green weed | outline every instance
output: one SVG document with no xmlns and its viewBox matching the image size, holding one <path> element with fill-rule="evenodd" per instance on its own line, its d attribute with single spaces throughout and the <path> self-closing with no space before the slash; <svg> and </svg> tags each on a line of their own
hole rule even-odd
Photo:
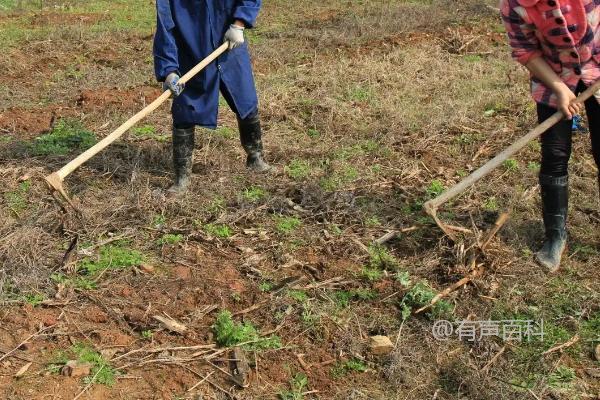
<svg viewBox="0 0 600 400">
<path fill-rule="evenodd" d="M 273 336 L 265 338 L 261 338 L 256 329 L 251 323 L 236 324 L 233 320 L 232 315 L 228 310 L 222 310 L 217 316 L 216 321 L 212 328 L 216 336 L 216 341 L 219 346 L 229 347 L 245 343 L 244 348 L 251 350 L 263 350 L 277 348 L 281 348 L 281 342 L 279 337 Z"/>
<path fill-rule="evenodd" d="M 309 129 L 307 132 L 307 134 L 310 138 L 315 139 L 320 137 L 321 135 L 321 134 L 318 130 L 314 129 Z"/>
<path fill-rule="evenodd" d="M 483 206 L 485 210 L 490 212 L 494 212 L 498 211 L 499 207 L 497 199 L 494 195 L 484 201 Z"/>
<path fill-rule="evenodd" d="M 143 330 L 141 333 L 141 337 L 148 340 L 152 339 L 153 335 L 153 332 L 150 330 Z"/>
<path fill-rule="evenodd" d="M 375 96 L 374 91 L 369 88 L 359 86 L 355 86 L 348 91 L 346 95 L 347 99 L 358 102 L 369 102 L 373 100 Z"/>
<path fill-rule="evenodd" d="M 216 214 L 221 212 L 225 210 L 226 203 L 224 198 L 221 196 L 215 196 L 211 201 L 207 207 L 207 211 L 213 214 Z"/>
<path fill-rule="evenodd" d="M 160 245 L 174 245 L 179 243 L 183 241 L 184 238 L 182 234 L 165 234 L 159 238 L 157 242 Z"/>
<path fill-rule="evenodd" d="M 58 374 L 66 363 L 71 359 L 75 359 L 80 363 L 86 363 L 92 366 L 90 374 L 82 380 L 86 384 L 100 384 L 108 386 L 113 386 L 115 382 L 115 378 L 118 374 L 117 370 L 113 368 L 105 358 L 91 347 L 82 343 L 77 343 L 71 347 L 68 351 L 59 351 L 54 354 L 47 368 L 50 373 Z"/>
<path fill-rule="evenodd" d="M 398 268 L 399 264 L 398 260 L 392 255 L 388 251 L 384 246 L 374 244 L 369 247 L 369 252 L 370 258 L 369 265 L 371 268 L 383 270 L 394 270 Z"/>
<path fill-rule="evenodd" d="M 63 274 L 57 273 L 51 275 L 51 278 L 54 282 L 62 284 L 68 287 L 72 287 L 77 289 L 86 290 L 92 290 L 97 288 L 97 283 L 89 278 L 84 276 L 68 277 Z"/>
<path fill-rule="evenodd" d="M 279 398 L 282 400 L 303 400 L 305 391 L 308 386 L 308 379 L 306 375 L 301 373 L 297 373 L 290 382 L 290 390 L 283 391 L 279 393 Z"/>
<path fill-rule="evenodd" d="M 158 214 L 153 217 L 151 225 L 154 226 L 152 227 L 159 228 L 166 224 L 166 218 L 164 215 Z"/>
<path fill-rule="evenodd" d="M 368 367 L 366 363 L 358 359 L 353 359 L 347 361 L 336 364 L 332 369 L 331 373 L 334 378 L 338 378 L 342 377 L 351 372 L 360 372 L 360 373 L 368 371 Z"/>
<path fill-rule="evenodd" d="M 262 292 L 269 292 L 273 289 L 274 285 L 272 282 L 264 281 L 259 284 L 259 290 Z"/>
<path fill-rule="evenodd" d="M 34 307 L 35 307 L 41 304 L 45 299 L 44 295 L 38 294 L 28 294 L 23 297 L 24 301 Z"/>
<path fill-rule="evenodd" d="M 430 184 L 426 190 L 426 191 L 428 198 L 432 199 L 442 194 L 445 189 L 444 185 L 443 184 L 440 180 L 433 180 Z"/>
<path fill-rule="evenodd" d="M 502 164 L 506 171 L 510 172 L 514 172 L 518 171 L 519 167 L 519 164 L 517 160 L 513 159 L 507 159 Z"/>
<path fill-rule="evenodd" d="M 572 382 L 576 379 L 576 375 L 575 371 L 571 368 L 561 365 L 552 373 L 548 377 L 547 381 L 549 386 L 555 388 L 566 389 L 572 387 Z"/>
<path fill-rule="evenodd" d="M 290 234 L 302 225 L 301 220 L 295 217 L 290 217 L 277 216 L 275 219 L 276 225 L 276 229 L 279 233 L 284 234 Z"/>
<path fill-rule="evenodd" d="M 204 227 L 204 231 L 208 234 L 212 236 L 225 239 L 231 237 L 233 233 L 231 228 L 227 225 L 223 224 L 205 224 Z"/>
<path fill-rule="evenodd" d="M 267 194 L 265 190 L 259 187 L 253 186 L 254 187 L 247 188 L 243 191 L 242 196 L 242 197 L 248 201 L 253 202 L 257 202 L 265 198 Z"/>
<path fill-rule="evenodd" d="M 142 125 L 144 126 L 136 127 L 133 129 L 133 133 L 138 136 L 152 136 L 156 133 L 156 129 L 154 126 L 150 125 Z"/>
<path fill-rule="evenodd" d="M 10 209 L 17 214 L 19 214 L 25 210 L 28 206 L 27 195 L 29 191 L 31 186 L 31 181 L 27 180 L 20 183 L 17 189 L 13 191 L 5 193 L 4 197 L 9 209 Z"/>
<path fill-rule="evenodd" d="M 379 295 L 374 291 L 369 289 L 361 288 L 357 288 L 359 289 L 343 290 L 337 291 L 333 293 L 333 299 L 337 307 L 342 309 L 348 307 L 351 301 L 367 301 L 375 299 Z"/>
<path fill-rule="evenodd" d="M 414 285 L 404 296 L 400 304 L 402 320 L 408 319 L 414 310 L 426 305 L 438 294 L 425 282 L 421 281 Z M 447 316 L 452 312 L 452 305 L 444 300 L 440 300 L 426 312 L 434 318 L 436 318 Z"/>
<path fill-rule="evenodd" d="M 84 384 L 97 383 L 109 386 L 113 386 L 115 382 L 115 377 L 118 371 L 111 367 L 107 360 L 105 360 L 103 356 L 92 348 L 81 343 L 72 346 L 72 350 L 79 362 L 92 364 L 92 369 L 90 375 L 84 378 Z"/>
<path fill-rule="evenodd" d="M 109 245 L 101 248 L 99 254 L 96 258 L 88 258 L 81 261 L 79 266 L 81 270 L 90 275 L 94 275 L 108 269 L 116 269 L 137 266 L 143 263 L 144 259 L 141 252 L 117 245 Z"/>
<path fill-rule="evenodd" d="M 309 298 L 307 293 L 305 291 L 299 290 L 289 290 L 287 293 L 288 296 L 293 299 L 301 303 L 307 302 Z"/>
<path fill-rule="evenodd" d="M 217 135 L 227 140 L 229 140 L 234 139 L 237 135 L 235 131 L 231 128 L 224 126 L 222 126 L 217 128 L 214 132 Z"/>
<path fill-rule="evenodd" d="M 373 268 L 367 267 L 363 267 L 362 271 L 361 272 L 361 276 L 368 281 L 372 282 L 380 280 L 383 276 L 383 272 L 381 270 Z"/>
<path fill-rule="evenodd" d="M 371 228 L 380 226 L 381 224 L 381 222 L 377 216 L 372 216 L 365 219 L 364 223 L 367 227 L 371 227 Z"/>
<path fill-rule="evenodd" d="M 308 161 L 300 160 L 292 160 L 284 169 L 287 175 L 291 178 L 295 180 L 300 180 L 307 177 L 311 171 L 310 163 Z"/>
<path fill-rule="evenodd" d="M 90 147 L 96 143 L 96 137 L 92 132 L 85 129 L 78 121 L 62 119 L 58 121 L 53 129 L 50 133 L 42 135 L 36 138 L 32 145 L 32 151 L 37 155 L 65 155 L 75 150 L 82 151 Z"/>
<path fill-rule="evenodd" d="M 398 282 L 403 286 L 405 287 L 409 287 L 412 283 L 411 277 L 409 273 L 406 271 L 400 271 L 396 273 L 395 277 Z"/>
<path fill-rule="evenodd" d="M 539 162 L 532 161 L 528 163 L 527 168 L 532 171 L 536 172 L 540 170 L 541 166 Z"/>
</svg>

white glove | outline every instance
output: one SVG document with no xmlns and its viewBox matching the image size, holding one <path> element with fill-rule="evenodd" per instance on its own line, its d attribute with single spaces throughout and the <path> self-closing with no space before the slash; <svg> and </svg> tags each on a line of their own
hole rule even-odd
<svg viewBox="0 0 600 400">
<path fill-rule="evenodd" d="M 242 45 L 245 41 L 244 36 L 244 28 L 237 25 L 232 24 L 225 34 L 225 41 L 229 41 L 229 48 L 230 50 Z"/>
<path fill-rule="evenodd" d="M 183 92 L 185 85 L 181 82 L 179 82 L 180 76 L 173 72 L 168 75 L 165 80 L 163 84 L 163 90 L 167 90 L 167 89 L 171 91 L 174 97 L 178 96 Z"/>
</svg>

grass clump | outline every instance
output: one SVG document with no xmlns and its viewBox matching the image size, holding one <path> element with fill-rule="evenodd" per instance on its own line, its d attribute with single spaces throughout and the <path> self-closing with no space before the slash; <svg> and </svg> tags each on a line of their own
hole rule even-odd
<svg viewBox="0 0 600 400">
<path fill-rule="evenodd" d="M 242 197 L 246 200 L 252 202 L 257 202 L 265 198 L 267 194 L 265 190 L 259 187 L 253 186 L 252 187 L 246 188 L 242 193 Z"/>
<path fill-rule="evenodd" d="M 44 295 L 38 294 L 28 294 L 24 296 L 23 295 L 23 300 L 28 304 L 29 304 L 33 307 L 35 307 L 41 304 L 45 299 Z"/>
<path fill-rule="evenodd" d="M 305 291 L 299 290 L 289 290 L 287 293 L 289 297 L 301 303 L 307 302 L 309 298 L 307 293 Z"/>
<path fill-rule="evenodd" d="M 508 159 L 503 162 L 503 166 L 507 172 L 514 172 L 518 171 L 519 167 L 519 164 L 517 160 L 513 159 Z"/>
<path fill-rule="evenodd" d="M 562 389 L 567 389 L 571 387 L 573 382 L 576 378 L 576 372 L 571 368 L 561 365 L 552 373 L 548 377 L 548 384 L 550 387 Z"/>
<path fill-rule="evenodd" d="M 299 373 L 294 376 L 290 382 L 290 389 L 280 392 L 279 395 L 280 400 L 303 400 L 305 391 L 308 386 L 308 379 L 306 375 L 301 373 Z"/>
<path fill-rule="evenodd" d="M 383 272 L 380 270 L 366 266 L 362 268 L 361 275 L 361 276 L 368 281 L 371 282 L 380 280 L 383 276 Z"/>
<path fill-rule="evenodd" d="M 362 288 L 346 290 L 335 291 L 333 295 L 333 299 L 338 308 L 347 308 L 350 304 L 351 301 L 368 301 L 377 298 L 378 293 L 370 289 Z"/>
<path fill-rule="evenodd" d="M 63 274 L 57 273 L 51 275 L 51 279 L 56 283 L 65 285 L 67 287 L 72 287 L 77 289 L 86 290 L 92 290 L 97 288 L 97 283 L 88 277 L 85 276 L 69 277 Z"/>
<path fill-rule="evenodd" d="M 404 296 L 400 304 L 402 320 L 405 320 L 409 318 L 413 311 L 430 303 L 437 293 L 425 282 L 421 281 L 414 285 Z M 440 300 L 426 312 L 432 317 L 437 318 L 450 315 L 452 311 L 452 305 L 444 300 Z"/>
<path fill-rule="evenodd" d="M 310 163 L 306 161 L 302 160 L 292 160 L 284 169 L 287 175 L 291 178 L 295 180 L 300 180 L 307 177 L 311 171 Z"/>
<path fill-rule="evenodd" d="M 302 225 L 301 220 L 295 217 L 284 217 L 280 216 L 275 218 L 276 222 L 276 229 L 279 233 L 286 234 L 290 234 Z"/>
<path fill-rule="evenodd" d="M 31 181 L 27 180 L 20 183 L 17 189 L 13 191 L 5 193 L 4 197 L 9 209 L 18 214 L 25 210 L 28 207 L 27 196 L 31 186 Z"/>
<path fill-rule="evenodd" d="M 264 350 L 277 348 L 281 348 L 281 342 L 279 337 L 273 336 L 265 338 L 261 338 L 255 327 L 249 323 L 234 323 L 231 312 L 227 310 L 223 310 L 218 315 L 215 323 L 212 328 L 216 336 L 216 341 L 218 345 L 225 347 L 235 346 L 244 343 L 243 347 L 248 350 Z"/>
<path fill-rule="evenodd" d="M 80 122 L 72 120 L 67 120 L 63 119 L 58 121 L 50 133 L 38 136 L 32 146 L 33 154 L 40 155 L 65 155 L 75 150 L 82 151 L 90 147 L 96 143 L 96 138 L 94 134 L 83 127 Z"/>
<path fill-rule="evenodd" d="M 204 231 L 208 234 L 212 236 L 225 239 L 231 237 L 233 233 L 231 228 L 227 225 L 223 224 L 206 224 L 204 227 Z"/>
<path fill-rule="evenodd" d="M 118 371 L 112 367 L 106 359 L 98 352 L 88 345 L 81 343 L 76 343 L 67 351 L 61 351 L 55 354 L 52 361 L 48 366 L 48 370 L 52 373 L 58 374 L 68 361 L 75 359 L 80 363 L 85 363 L 91 365 L 90 375 L 84 377 L 83 382 L 86 384 L 100 384 L 108 386 L 113 386 L 115 382 L 115 378 L 118 374 Z"/>
<path fill-rule="evenodd" d="M 426 191 L 428 198 L 432 199 L 439 196 L 440 195 L 444 192 L 445 188 L 444 184 L 439 180 L 433 180 L 427 188 Z"/>
<path fill-rule="evenodd" d="M 392 255 L 388 251 L 385 247 L 380 245 L 374 244 L 369 247 L 369 252 L 370 258 L 369 263 L 369 267 L 373 269 L 386 270 L 395 270 L 399 267 L 399 263 L 397 259 Z"/>
<path fill-rule="evenodd" d="M 181 234 L 164 234 L 163 236 L 158 239 L 158 244 L 161 245 L 174 245 L 183 241 L 183 235 Z"/>
<path fill-rule="evenodd" d="M 79 269 L 89 275 L 94 275 L 108 269 L 116 269 L 137 266 L 143 263 L 144 258 L 140 252 L 136 250 L 130 249 L 121 245 L 109 245 L 101 248 L 97 257 L 85 259 L 79 264 Z"/>
<path fill-rule="evenodd" d="M 361 360 L 357 359 L 352 359 L 335 365 L 332 370 L 331 373 L 334 378 L 342 377 L 351 372 L 367 372 L 368 368 L 367 364 Z"/>
</svg>

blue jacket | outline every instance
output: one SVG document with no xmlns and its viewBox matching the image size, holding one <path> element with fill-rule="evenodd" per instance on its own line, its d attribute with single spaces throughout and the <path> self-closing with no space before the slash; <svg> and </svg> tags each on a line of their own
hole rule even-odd
<svg viewBox="0 0 600 400">
<path fill-rule="evenodd" d="M 154 42 L 154 58 L 156 79 L 163 81 L 169 73 L 176 72 L 183 75 L 223 43 L 225 33 L 235 19 L 243 20 L 248 28 L 253 28 L 261 6 L 261 0 L 156 0 L 157 12 L 157 26 Z M 243 119 L 257 110 L 258 102 L 247 43 L 223 54 L 186 84 L 184 92 L 173 101 L 172 111 L 174 124 L 193 124 L 211 128 L 216 127 L 217 121 L 219 90 L 226 90 L 230 96 L 225 96 L 231 103 L 232 109 Z"/>
</svg>

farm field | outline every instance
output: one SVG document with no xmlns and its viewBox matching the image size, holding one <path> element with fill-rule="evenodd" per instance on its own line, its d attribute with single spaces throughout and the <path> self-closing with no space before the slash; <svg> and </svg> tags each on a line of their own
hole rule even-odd
<svg viewBox="0 0 600 400">
<path fill-rule="evenodd" d="M 548 276 L 532 259 L 543 237 L 538 184 L 540 144 L 534 143 L 439 212 L 444 222 L 465 228 L 451 241 L 422 209 L 422 204 L 450 187 L 537 125 L 525 70 L 512 61 L 495 1 L 481 0 L 274 0 L 264 1 L 257 28 L 247 33 L 259 96 L 267 160 L 278 168 L 277 174 L 255 175 L 246 172 L 234 115 L 221 100 L 218 130 L 198 130 L 191 191 L 180 199 L 166 198 L 163 190 L 171 183 L 171 116 L 165 105 L 67 178 L 65 184 L 80 214 L 53 198 L 43 179 L 120 125 L 162 93 L 153 73 L 152 44 L 155 21 L 153 0 L 0 0 L 0 395 L 2 399 L 370 399 L 401 400 L 600 399 L 600 210 L 596 171 L 585 132 L 576 133 L 571 168 L 570 246 L 560 273 Z M 440 339 L 433 331 L 440 321 L 543 322 L 543 335 L 508 341 L 497 334 L 470 340 L 455 333 Z M 420 314 L 434 296 L 471 273 L 473 265 L 482 273 Z M 509 219 L 481 252 L 478 248 L 500 215 L 510 211 Z M 369 345 L 372 336 L 388 336 L 394 348 L 378 355 Z M 376 240 L 391 231 L 398 234 L 380 244 Z"/>
</svg>

